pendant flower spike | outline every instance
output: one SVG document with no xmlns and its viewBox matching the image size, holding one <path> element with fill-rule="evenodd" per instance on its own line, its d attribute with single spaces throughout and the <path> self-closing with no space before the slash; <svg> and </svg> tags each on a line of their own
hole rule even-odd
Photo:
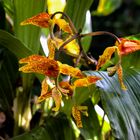
<svg viewBox="0 0 140 140">
<path fill-rule="evenodd" d="M 115 66 L 111 68 L 108 68 L 109 73 L 110 75 L 116 72 L 118 73 L 118 76 L 121 87 L 124 90 L 126 90 L 126 88 L 124 84 L 122 78 L 123 80 L 123 72 L 122 67 L 120 63 L 121 62 L 121 57 L 125 55 L 127 55 L 136 51 L 140 50 L 140 41 L 136 40 L 133 40 L 122 38 L 120 40 L 121 42 L 120 43 L 116 43 L 116 46 L 111 47 L 107 47 L 104 51 L 103 53 L 99 58 L 98 63 L 96 67 L 96 70 L 100 70 L 98 69 L 103 66 L 107 61 L 111 59 L 111 57 L 115 51 L 116 51 L 118 55 L 120 60 L 118 61 L 120 61 L 119 64 L 118 64 Z"/>
<path fill-rule="evenodd" d="M 80 39 L 86 35 L 96 35 L 96 33 L 82 34 L 77 33 L 71 21 L 67 15 L 61 12 L 57 12 L 52 15 L 44 12 L 27 19 L 20 24 L 22 25 L 26 25 L 30 24 L 41 27 L 45 28 L 49 28 L 51 33 L 47 43 L 48 43 L 49 55 L 48 57 L 37 55 L 32 55 L 22 59 L 18 62 L 21 64 L 25 63 L 25 65 L 18 69 L 26 73 L 31 73 L 33 72 L 45 75 L 46 76 L 42 83 L 42 87 L 41 94 L 38 98 L 38 103 L 48 98 L 53 98 L 56 107 L 52 108 L 53 111 L 58 111 L 61 105 L 62 95 L 69 96 L 72 98 L 73 93 L 76 87 L 86 87 L 97 82 L 97 81 L 102 79 L 100 77 L 92 76 L 87 76 L 82 73 L 80 69 L 71 66 L 67 64 L 62 64 L 61 62 L 54 60 L 56 52 L 56 48 L 59 52 L 63 51 L 67 54 L 80 60 L 79 54 L 82 52 L 82 47 L 79 42 L 78 44 L 76 39 Z M 132 40 L 121 38 L 119 43 L 116 43 L 115 46 L 107 47 L 103 53 L 99 58 L 98 63 L 95 70 L 99 70 L 106 62 L 110 60 L 113 54 L 117 54 L 119 59 L 116 65 L 112 67 L 107 68 L 107 71 L 109 71 L 109 74 L 112 75 L 117 72 L 119 81 L 122 89 L 127 90 L 123 82 L 123 72 L 121 64 L 121 57 L 125 55 L 129 54 L 138 50 L 140 50 L 140 41 L 136 40 Z M 75 120 L 78 127 L 81 129 L 82 125 L 81 112 L 88 117 L 87 107 L 78 105 L 75 104 L 72 108 L 72 115 Z M 59 81 L 58 78 L 60 74 L 63 74 L 77 79 L 73 83 L 70 79 L 70 81 Z M 52 32 L 56 24 L 59 27 L 57 31 L 61 30 L 61 34 L 62 33 L 66 34 L 66 37 L 58 38 L 58 36 Z M 57 14 L 62 14 L 68 21 L 68 22 L 64 19 L 56 19 L 55 16 Z M 52 87 L 46 79 L 52 79 L 54 85 Z M 98 32 L 97 35 L 102 34 Z M 101 32 L 104 33 L 106 32 Z M 112 33 L 107 33 L 110 34 Z M 84 53 L 83 56 L 84 58 Z"/>
</svg>

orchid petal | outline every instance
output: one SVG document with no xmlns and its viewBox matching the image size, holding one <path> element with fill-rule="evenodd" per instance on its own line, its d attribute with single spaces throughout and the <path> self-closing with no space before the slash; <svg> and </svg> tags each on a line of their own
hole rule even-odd
<svg viewBox="0 0 140 140">
<path fill-rule="evenodd" d="M 50 15 L 49 14 L 44 12 L 45 13 L 41 13 L 32 17 L 27 19 L 20 23 L 22 24 L 19 25 L 26 25 L 30 24 L 41 27 L 48 28 L 49 27 L 49 23 L 51 19 L 50 17 L 52 16 Z"/>
</svg>

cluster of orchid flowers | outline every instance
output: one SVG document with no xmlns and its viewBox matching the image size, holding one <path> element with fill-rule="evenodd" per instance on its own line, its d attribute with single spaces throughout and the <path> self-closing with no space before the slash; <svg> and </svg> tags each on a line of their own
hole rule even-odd
<svg viewBox="0 0 140 140">
<path fill-rule="evenodd" d="M 71 20 L 65 13 L 61 12 L 57 12 L 51 15 L 47 13 L 41 13 L 26 20 L 21 23 L 21 25 L 33 24 L 34 25 L 45 28 L 49 28 L 50 32 L 50 36 L 47 41 L 48 45 L 49 53 L 48 57 L 34 54 L 25 58 L 22 58 L 19 62 L 20 64 L 25 63 L 27 64 L 19 68 L 20 71 L 27 73 L 31 73 L 33 72 L 45 75 L 45 79 L 42 82 L 42 87 L 41 94 L 38 98 L 38 103 L 48 98 L 52 97 L 55 103 L 55 107 L 51 109 L 54 111 L 58 111 L 61 106 L 62 96 L 65 96 L 67 98 L 72 98 L 74 91 L 76 87 L 86 87 L 92 84 L 96 84 L 97 80 L 101 80 L 101 77 L 93 76 L 87 76 L 77 67 L 80 62 L 80 58 L 85 58 L 86 61 L 92 63 L 96 65 L 96 70 L 98 70 L 110 59 L 115 52 L 119 57 L 118 63 L 114 66 L 107 69 L 110 75 L 111 75 L 117 72 L 120 83 L 123 90 L 127 90 L 123 82 L 123 74 L 121 64 L 121 57 L 128 54 L 140 49 L 140 42 L 135 40 L 129 40 L 124 38 L 120 39 L 113 34 L 108 32 L 98 31 L 100 32 L 94 32 L 86 34 L 80 34 L 75 28 Z M 99 58 L 97 65 L 95 60 L 89 57 L 84 51 L 81 42 L 81 38 L 88 35 L 90 36 L 99 35 L 102 34 L 108 34 L 112 36 L 117 39 L 115 46 L 107 47 L 103 53 Z M 72 115 L 75 120 L 78 127 L 82 127 L 81 113 L 88 115 L 87 112 L 87 107 L 78 105 L 75 104 L 72 108 Z M 75 66 L 71 66 L 67 64 L 63 64 L 57 60 L 59 55 L 61 51 L 63 51 L 74 58 L 75 58 Z M 60 75 L 67 75 L 69 78 L 63 81 L 58 80 Z M 66 19 L 58 18 L 60 19 L 55 18 L 55 14 L 62 14 Z M 55 25 L 57 25 L 58 30 L 60 35 L 59 36 L 54 34 Z M 62 32 L 66 36 L 62 39 Z M 50 79 L 53 84 L 48 84 Z M 72 78 L 76 79 L 72 82 Z"/>
</svg>

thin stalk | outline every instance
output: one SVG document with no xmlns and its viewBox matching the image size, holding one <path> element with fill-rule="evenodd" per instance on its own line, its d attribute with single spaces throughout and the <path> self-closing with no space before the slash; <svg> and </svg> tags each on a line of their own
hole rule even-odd
<svg viewBox="0 0 140 140">
<path fill-rule="evenodd" d="M 116 39 L 120 45 L 121 41 L 115 34 L 105 31 L 96 31 L 98 32 L 94 32 L 83 34 L 80 35 L 81 38 L 87 36 L 92 36 L 105 35 L 109 35 Z"/>
<path fill-rule="evenodd" d="M 83 56 L 84 58 L 85 56 L 85 59 L 89 62 L 93 64 L 96 64 L 96 61 L 88 56 L 84 51 L 81 43 L 81 34 L 80 37 L 78 39 L 78 43 L 80 47 L 81 52 Z M 78 58 L 76 62 L 77 64 L 76 65 L 79 63 L 80 59 L 80 58 Z M 82 57 L 80 55 L 79 55 L 79 57 Z"/>
</svg>

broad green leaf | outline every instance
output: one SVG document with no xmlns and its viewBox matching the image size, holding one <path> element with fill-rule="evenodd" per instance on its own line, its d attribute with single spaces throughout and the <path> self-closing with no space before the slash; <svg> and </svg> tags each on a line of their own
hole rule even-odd
<svg viewBox="0 0 140 140">
<path fill-rule="evenodd" d="M 13 17 L 13 14 L 14 12 L 12 0 L 1 0 L 4 2 L 4 6 L 5 8 L 7 13 L 12 17 Z"/>
<path fill-rule="evenodd" d="M 18 63 L 16 58 L 11 52 L 6 49 L 1 45 L 0 46 L 0 80 L 1 78 L 0 83 L 0 100 L 1 108 L 4 110 L 9 112 L 10 115 L 10 113 L 12 108 L 13 102 L 13 100 L 15 96 L 15 85 L 17 77 L 18 71 Z"/>
<path fill-rule="evenodd" d="M 101 130 L 100 124 L 98 119 L 97 114 L 92 103 L 90 99 L 88 100 L 84 103 L 85 104 L 83 105 L 88 107 L 88 117 L 87 117 L 83 115 L 82 116 L 82 120 L 83 128 L 80 129 L 81 133 L 81 134 L 84 138 L 86 140 L 90 139 L 93 140 L 100 139 L 101 134 L 100 133 L 100 128 Z"/>
<path fill-rule="evenodd" d="M 66 4 L 66 0 L 45 0 L 47 1 L 48 13 L 51 14 L 52 14 L 59 11 L 64 11 L 65 6 Z M 59 17 L 63 15 L 56 15 L 56 18 L 61 18 Z"/>
<path fill-rule="evenodd" d="M 43 12 L 45 7 L 45 0 L 35 1 L 37 0 L 17 0 L 13 0 L 14 10 L 14 30 L 15 36 L 31 50 L 34 54 L 38 54 L 39 53 L 40 45 L 40 40 L 39 42 L 40 37 L 40 33 L 41 29 L 38 27 L 30 26 L 24 26 L 26 27 L 20 26 L 20 23 L 26 19 L 38 14 L 39 13 Z M 15 120 L 16 120 L 15 127 L 15 131 L 14 133 L 15 135 L 19 133 L 19 128 L 17 127 L 21 126 L 27 129 L 28 128 L 30 119 L 26 120 L 24 127 L 22 122 L 25 116 L 25 118 L 27 117 L 26 114 L 31 113 L 30 106 L 29 102 L 30 102 L 32 83 L 33 85 L 34 76 L 32 75 L 22 74 L 22 80 L 23 92 L 18 97 L 18 98 L 17 102 L 19 107 L 17 112 L 15 112 Z M 20 114 L 21 116 L 21 118 L 17 115 L 16 114 Z M 22 103 L 21 101 L 22 99 Z M 20 106 L 19 104 L 20 102 Z"/>
<path fill-rule="evenodd" d="M 103 104 L 104 109 L 107 114 L 108 118 L 109 118 L 114 137 L 121 140 L 125 140 L 140 139 L 140 135 L 139 131 L 140 127 L 140 117 L 139 119 L 140 111 L 140 96 L 139 92 L 140 88 L 140 72 L 137 71 L 133 69 L 126 69 L 128 70 L 124 71 L 124 82 L 127 88 L 127 91 L 125 91 L 121 90 L 120 85 L 118 79 L 116 75 L 112 77 L 108 77 L 107 73 L 105 72 L 86 72 L 89 74 L 97 74 L 95 75 L 100 76 L 104 79 L 100 81 L 98 81 L 97 86 L 99 87 L 101 95 L 101 100 Z"/>
<path fill-rule="evenodd" d="M 8 49 L 13 53 L 19 58 L 22 58 L 32 54 L 32 51 L 29 49 L 20 41 L 15 37 L 9 33 L 5 31 L 1 30 L 0 31 L 0 45 L 1 45 L 6 48 Z"/>
<path fill-rule="evenodd" d="M 92 15 L 97 15 L 106 16 L 110 14 L 116 10 L 118 7 L 119 9 L 120 4 L 121 6 L 122 0 L 99 0 L 99 4 L 98 5 L 97 10 L 92 12 Z"/>
<path fill-rule="evenodd" d="M 37 127 L 29 132 L 23 134 L 12 139 L 13 140 L 75 140 L 75 137 L 74 132 L 70 123 L 70 122 L 64 114 L 60 114 L 55 117 L 50 116 L 45 119 L 47 121 L 41 126 Z"/>
<path fill-rule="evenodd" d="M 38 53 L 40 46 L 39 42 L 40 34 L 40 30 L 42 30 L 38 27 L 30 26 L 20 26 L 20 23 L 26 19 L 38 14 L 44 11 L 45 4 L 45 0 L 35 1 L 37 0 L 29 0 L 31 1 L 25 0 L 13 0 L 15 10 L 14 11 L 14 29 L 16 37 L 18 37 L 21 41 L 27 45 L 27 47 L 31 49 L 34 53 Z"/>
<path fill-rule="evenodd" d="M 77 30 L 82 29 L 84 25 L 86 16 L 87 9 L 88 11 L 93 2 L 93 0 L 86 0 L 86 3 L 85 0 L 68 0 L 66 4 L 65 12 L 66 12 L 73 22 Z"/>
<path fill-rule="evenodd" d="M 80 105 L 80 104 L 85 102 L 89 97 L 93 96 L 93 95 L 96 90 L 95 84 L 93 84 L 87 87 L 78 87 L 75 89 L 73 97 L 76 104 L 76 105 Z"/>
<path fill-rule="evenodd" d="M 92 32 L 92 27 L 91 14 L 89 10 L 86 12 L 86 17 L 84 25 L 82 32 L 83 34 L 86 33 Z M 82 45 L 85 52 L 87 52 L 90 46 L 90 45 L 92 38 L 91 36 L 87 36 L 83 38 L 82 38 L 81 42 L 82 40 Z"/>
</svg>

